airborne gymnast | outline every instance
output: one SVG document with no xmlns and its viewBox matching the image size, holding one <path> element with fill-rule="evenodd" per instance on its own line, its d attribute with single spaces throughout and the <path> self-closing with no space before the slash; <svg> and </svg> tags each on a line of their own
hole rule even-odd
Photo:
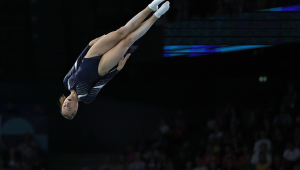
<svg viewBox="0 0 300 170">
<path fill-rule="evenodd" d="M 165 0 L 155 0 L 143 10 L 135 16 L 124 26 L 115 31 L 92 40 L 80 55 L 71 69 L 64 78 L 63 83 L 65 87 L 72 93 L 67 97 L 63 95 L 59 98 L 59 103 L 61 110 L 61 114 L 67 119 L 72 120 L 78 111 L 79 101 L 81 101 L 86 104 L 91 103 L 95 98 L 103 86 L 109 82 L 124 66 L 130 55 L 130 53 L 123 57 L 134 42 L 140 38 L 147 32 L 157 19 L 167 12 L 170 7 L 169 1 L 166 1 L 158 10 L 158 5 L 162 3 Z M 143 22 L 149 14 L 154 11 L 155 12 L 150 18 Z"/>
</svg>

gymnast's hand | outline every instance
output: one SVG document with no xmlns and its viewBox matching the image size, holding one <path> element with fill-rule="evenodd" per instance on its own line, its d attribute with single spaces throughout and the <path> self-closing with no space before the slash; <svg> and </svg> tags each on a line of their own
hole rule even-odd
<svg viewBox="0 0 300 170">
<path fill-rule="evenodd" d="M 92 47 L 98 40 L 104 36 L 103 34 L 103 36 L 93 39 L 95 40 L 90 41 L 89 46 Z"/>
<path fill-rule="evenodd" d="M 119 62 L 117 69 L 118 70 L 120 71 L 124 66 L 126 62 L 131 54 L 130 53 L 125 56 L 127 57 L 122 57 Z"/>
</svg>

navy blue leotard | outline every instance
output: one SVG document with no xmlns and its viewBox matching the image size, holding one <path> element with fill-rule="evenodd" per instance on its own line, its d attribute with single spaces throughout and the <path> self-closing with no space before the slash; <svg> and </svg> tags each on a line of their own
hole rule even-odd
<svg viewBox="0 0 300 170">
<path fill-rule="evenodd" d="M 90 58 L 84 58 L 84 57 L 90 48 L 88 45 L 80 55 L 71 69 L 65 77 L 63 81 L 63 82 L 65 86 L 68 90 L 74 90 L 77 94 L 79 99 L 83 102 L 87 104 L 92 102 L 95 98 L 104 85 L 110 81 L 118 72 L 116 68 L 112 70 L 107 74 L 101 77 L 98 73 L 98 67 L 100 60 L 102 56 L 98 56 Z"/>
</svg>

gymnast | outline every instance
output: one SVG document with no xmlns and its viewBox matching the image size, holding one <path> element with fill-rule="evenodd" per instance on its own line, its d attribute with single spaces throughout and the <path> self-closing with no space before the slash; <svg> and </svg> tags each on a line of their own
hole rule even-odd
<svg viewBox="0 0 300 170">
<path fill-rule="evenodd" d="M 86 104 L 91 103 L 95 98 L 103 86 L 109 82 L 124 66 L 130 55 L 130 53 L 126 55 L 127 50 L 131 47 L 133 43 L 143 36 L 150 28 L 158 18 L 168 11 L 170 2 L 166 1 L 158 10 L 158 5 L 162 3 L 165 0 L 154 0 L 147 7 L 135 16 L 124 26 L 115 31 L 92 40 L 80 55 L 71 69 L 64 78 L 63 82 L 64 86 L 72 93 L 66 98 L 63 94 L 59 100 L 59 105 L 61 109 L 61 114 L 67 119 L 72 120 L 76 114 L 78 109 L 78 102 L 81 101 Z M 149 14 L 154 11 L 155 12 L 149 19 L 143 22 Z"/>
</svg>

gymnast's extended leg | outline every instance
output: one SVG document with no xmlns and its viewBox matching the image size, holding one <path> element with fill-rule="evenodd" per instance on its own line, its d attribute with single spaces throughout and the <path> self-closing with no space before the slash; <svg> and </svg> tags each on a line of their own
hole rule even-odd
<svg viewBox="0 0 300 170">
<path fill-rule="evenodd" d="M 152 0 L 154 1 L 150 4 L 143 10 L 135 16 L 124 26 L 115 31 L 101 37 L 91 48 L 88 52 L 85 58 L 88 58 L 97 56 L 105 54 L 108 51 L 116 45 L 123 39 L 128 36 L 128 34 L 138 28 L 141 24 L 151 12 L 156 11 L 159 4 L 165 0 Z"/>
<path fill-rule="evenodd" d="M 103 75 L 107 74 L 107 72 L 115 66 L 117 65 L 120 60 L 124 55 L 128 49 L 133 43 L 144 35 L 150 28 L 158 18 L 166 12 L 169 8 L 169 2 L 167 1 L 162 5 L 158 11 L 154 13 L 152 17 L 151 17 L 147 20 L 139 27 L 133 32 L 129 34 L 126 38 L 121 41 L 114 47 L 102 56 L 98 67 L 98 71 L 99 75 L 103 76 Z"/>
</svg>

